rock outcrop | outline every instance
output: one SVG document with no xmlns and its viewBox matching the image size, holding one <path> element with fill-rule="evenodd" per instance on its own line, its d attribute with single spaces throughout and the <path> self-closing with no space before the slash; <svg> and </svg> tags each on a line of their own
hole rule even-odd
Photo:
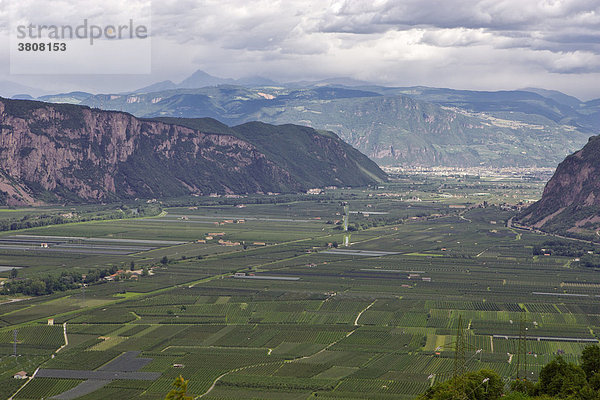
<svg viewBox="0 0 600 400">
<path fill-rule="evenodd" d="M 155 120 L 143 120 L 122 112 L 104 111 L 81 106 L 18 100 L 0 99 L 0 194 L 5 204 L 31 203 L 38 199 L 62 201 L 87 201 L 96 202 L 139 197 L 144 198 L 172 197 L 190 194 L 280 192 L 297 192 L 313 186 L 311 180 L 298 179 L 303 166 L 290 167 L 271 159 L 250 141 L 239 137 L 234 130 L 225 126 L 213 132 Z M 337 138 L 327 137 L 312 129 L 307 135 L 313 136 L 312 147 L 302 150 L 319 153 L 328 145 L 347 155 L 349 146 Z M 327 183 L 333 185 L 358 185 L 377 182 L 371 175 L 363 173 L 350 180 L 337 180 L 334 175 L 326 175 Z M 356 169 L 371 162 L 361 154 L 362 158 L 353 157 Z M 385 174 L 375 166 L 375 175 L 385 179 Z M 280 133 L 285 136 L 285 128 L 272 127 Z M 321 143 L 321 138 L 329 140 L 327 145 Z M 322 175 L 313 183 L 322 183 Z M 365 167 L 372 170 L 374 164 Z"/>
<path fill-rule="evenodd" d="M 579 151 L 567 157 L 558 167 L 555 173 L 546 186 L 541 199 L 525 210 L 518 219 L 521 223 L 534 228 L 554 233 L 580 237 L 597 239 L 597 232 L 600 227 L 600 136 L 590 138 L 587 144 Z"/>
</svg>

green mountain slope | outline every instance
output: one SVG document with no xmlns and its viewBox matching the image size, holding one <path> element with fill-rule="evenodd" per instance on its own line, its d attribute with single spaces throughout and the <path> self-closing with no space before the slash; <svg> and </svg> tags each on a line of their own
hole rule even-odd
<svg viewBox="0 0 600 400">
<path fill-rule="evenodd" d="M 378 183 L 387 177 L 373 162 L 333 134 L 299 126 L 273 126 L 259 123 L 249 124 L 232 129 L 214 120 L 178 121 L 174 124 L 156 120 L 138 119 L 127 113 L 106 111 L 68 104 L 54 104 L 21 100 L 0 99 L 0 197 L 8 204 L 33 203 L 37 197 L 50 201 L 105 201 L 138 197 L 147 198 L 216 193 L 223 194 L 269 192 L 296 192 L 319 186 L 357 186 Z"/>
<path fill-rule="evenodd" d="M 158 118 L 156 120 L 185 126 L 205 132 L 211 132 L 232 135 L 250 143 L 267 156 L 267 158 L 290 173 L 294 179 L 306 186 L 319 187 L 329 185 L 345 186 L 345 184 L 364 185 L 385 180 L 386 176 L 376 164 L 363 154 L 338 138 L 334 133 L 326 131 L 318 131 L 308 127 L 289 124 L 276 126 L 260 122 L 251 122 L 229 128 L 225 125 L 213 119 L 208 118 L 196 119 Z"/>
</svg>

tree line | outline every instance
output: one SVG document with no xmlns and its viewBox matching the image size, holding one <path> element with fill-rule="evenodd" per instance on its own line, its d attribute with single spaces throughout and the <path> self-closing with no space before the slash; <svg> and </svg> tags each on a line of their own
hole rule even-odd
<svg viewBox="0 0 600 400">
<path fill-rule="evenodd" d="M 590 345 L 583 350 L 579 365 L 564 360 L 560 355 L 541 369 L 538 381 L 534 383 L 526 379 L 516 379 L 506 388 L 502 379 L 497 373 L 491 370 L 482 370 L 465 374 L 444 382 L 436 384 L 418 398 L 420 400 L 444 400 L 457 399 L 480 400 L 496 400 L 501 398 L 505 400 L 557 400 L 561 399 L 578 400 L 600 400 L 600 345 Z"/>
</svg>

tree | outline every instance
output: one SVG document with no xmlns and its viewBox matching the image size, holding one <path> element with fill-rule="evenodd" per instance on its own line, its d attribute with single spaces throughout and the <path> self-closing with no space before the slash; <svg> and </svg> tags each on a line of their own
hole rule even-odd
<svg viewBox="0 0 600 400">
<path fill-rule="evenodd" d="M 132 260 L 131 259 L 130 266 L 130 271 L 134 271 L 135 269 L 135 262 Z"/>
<path fill-rule="evenodd" d="M 161 262 L 161 264 L 165 265 L 169 263 L 169 260 L 167 256 L 165 256 L 167 255 L 163 256 L 160 262 Z"/>
<path fill-rule="evenodd" d="M 144 276 L 144 277 L 149 275 L 148 268 L 147 266 L 144 266 L 142 270 L 142 276 Z"/>
<path fill-rule="evenodd" d="M 187 395 L 187 389 L 189 380 L 185 380 L 181 375 L 176 378 L 172 385 L 173 389 L 169 392 L 165 398 L 165 400 L 192 400 L 192 397 Z"/>
<path fill-rule="evenodd" d="M 530 395 L 534 393 L 535 387 L 534 383 L 526 379 L 518 379 L 516 380 L 511 382 L 510 387 L 511 392 L 516 392 L 525 394 Z"/>
<path fill-rule="evenodd" d="M 452 399 L 457 397 L 472 400 L 496 400 L 501 397 L 504 385 L 500 376 L 495 371 L 483 369 L 479 371 L 467 373 L 445 382 L 436 384 L 425 392 L 418 400 L 432 399 L 433 400 L 441 400 Z"/>
<path fill-rule="evenodd" d="M 588 379 L 591 379 L 594 374 L 600 373 L 600 346 L 596 345 L 590 345 L 585 348 L 582 352 L 581 361 L 581 367 L 585 373 Z"/>
<path fill-rule="evenodd" d="M 15 268 L 13 268 L 10 272 L 10 276 L 9 274 L 10 279 L 16 279 L 18 274 L 18 270 Z"/>
<path fill-rule="evenodd" d="M 572 363 L 568 363 L 561 357 L 559 356 L 542 368 L 539 375 L 538 385 L 540 394 L 545 394 L 562 398 L 566 398 L 570 396 L 578 396 L 585 388 L 589 388 L 584 370 L 580 367 Z"/>
</svg>

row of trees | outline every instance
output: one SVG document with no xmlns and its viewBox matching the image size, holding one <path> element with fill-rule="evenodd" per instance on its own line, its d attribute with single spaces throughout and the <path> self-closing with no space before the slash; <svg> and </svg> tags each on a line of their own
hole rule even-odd
<svg viewBox="0 0 600 400">
<path fill-rule="evenodd" d="M 58 214 L 53 214 L 25 215 L 19 218 L 12 218 L 0 220 L 0 231 L 11 231 L 52 225 L 56 225 L 75 222 L 83 222 L 90 221 L 119 219 L 158 215 L 162 210 L 160 205 L 152 204 L 146 204 L 131 208 L 123 204 L 118 209 L 95 210 L 76 213 L 68 217 Z"/>
<path fill-rule="evenodd" d="M 588 254 L 589 251 L 593 252 L 596 250 L 596 246 L 586 243 L 569 240 L 551 239 L 553 240 L 548 240 L 539 245 L 535 245 L 533 249 L 533 255 L 543 255 L 549 253 L 556 256 L 575 257 L 580 257 Z"/>
<path fill-rule="evenodd" d="M 497 373 L 491 370 L 481 370 L 477 372 L 472 372 L 435 385 L 420 396 L 418 400 L 444 400 L 457 399 L 480 400 L 494 400 L 502 398 L 508 400 L 542 399 L 547 400 L 555 399 L 586 400 L 600 400 L 600 347 L 596 345 L 586 346 L 582 353 L 580 365 L 569 363 L 559 356 L 541 369 L 537 383 L 526 380 L 518 380 L 511 382 L 510 387 L 507 391 L 501 378 Z"/>
<path fill-rule="evenodd" d="M 106 269 L 99 269 L 89 270 L 86 275 L 74 272 L 63 272 L 58 276 L 49 275 L 42 278 L 29 278 L 21 280 L 16 280 L 6 281 L 2 287 L 0 294 L 14 294 L 19 293 L 30 296 L 38 296 L 51 294 L 57 292 L 78 288 L 84 284 L 92 284 L 98 282 L 104 278 L 117 272 L 118 268 L 116 265 Z"/>
<path fill-rule="evenodd" d="M 600 256 L 597 255 L 587 254 L 583 256 L 582 256 L 579 263 L 579 266 L 586 268 L 600 268 Z"/>
</svg>

